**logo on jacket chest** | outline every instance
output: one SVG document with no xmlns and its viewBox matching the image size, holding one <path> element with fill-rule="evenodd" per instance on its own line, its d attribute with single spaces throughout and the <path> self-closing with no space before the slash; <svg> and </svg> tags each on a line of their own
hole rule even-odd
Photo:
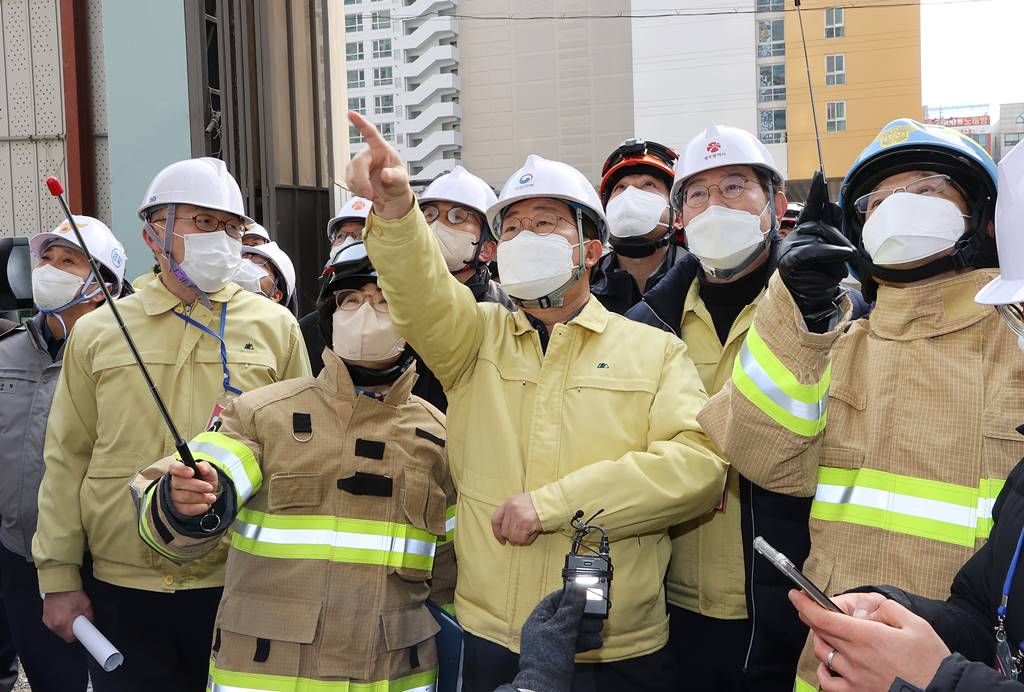
<svg viewBox="0 0 1024 692">
<path fill-rule="evenodd" d="M 11 380 L 0 380 L 0 394 L 15 394 L 15 381 Z"/>
</svg>

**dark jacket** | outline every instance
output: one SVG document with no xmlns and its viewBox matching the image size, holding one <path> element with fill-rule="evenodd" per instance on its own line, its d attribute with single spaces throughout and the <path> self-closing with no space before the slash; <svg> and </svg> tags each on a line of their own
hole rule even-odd
<svg viewBox="0 0 1024 692">
<path fill-rule="evenodd" d="M 299 324 L 309 356 L 312 374 L 315 378 L 323 368 L 322 353 L 324 348 L 330 346 L 324 339 L 319 327 L 319 314 L 315 310 L 299 319 Z M 491 280 L 491 276 L 487 267 L 483 266 L 464 284 L 472 292 L 477 302 L 489 302 L 502 304 L 510 310 L 514 308 L 505 290 L 497 283 Z M 447 400 L 441 384 L 421 360 L 417 358 L 418 379 L 413 388 L 412 393 L 426 400 L 443 412 L 447 411 Z"/>
<path fill-rule="evenodd" d="M 994 524 L 987 542 L 958 572 L 952 584 L 950 597 L 944 601 L 923 598 L 890 586 L 865 587 L 857 590 L 878 591 L 904 605 L 928 621 L 950 649 L 960 656 L 947 657 L 927 690 L 931 692 L 978 692 L 996 689 L 1001 676 L 990 667 L 995 657 L 995 630 L 1002 589 L 1018 541 L 1024 528 L 1024 460 L 1011 472 L 993 507 Z M 1024 641 L 1024 565 L 1019 565 L 1011 584 L 1005 625 L 1011 650 L 1016 651 L 1018 644 Z M 898 680 L 891 689 L 899 692 L 916 689 Z M 1003 683 L 998 689 L 1024 690 L 1024 685 Z M 1024 435 L 1024 425 L 1017 430 Z"/>
<path fill-rule="evenodd" d="M 619 267 L 618 255 L 614 250 L 602 257 L 591 271 L 591 291 L 608 311 L 623 314 L 642 299 L 642 294 L 631 274 Z M 661 281 L 669 271 L 686 257 L 691 256 L 682 248 L 673 244 L 670 245 L 663 261 L 651 276 L 647 279 L 645 290 L 649 291 Z"/>
</svg>

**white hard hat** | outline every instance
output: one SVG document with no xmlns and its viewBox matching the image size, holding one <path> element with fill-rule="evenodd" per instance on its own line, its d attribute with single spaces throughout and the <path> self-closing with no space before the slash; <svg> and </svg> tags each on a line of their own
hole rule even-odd
<svg viewBox="0 0 1024 692">
<path fill-rule="evenodd" d="M 498 202 L 497 197 L 489 185 L 480 178 L 470 173 L 462 165 L 458 165 L 450 172 L 435 179 L 417 199 L 420 204 L 437 201 L 451 202 L 476 211 L 486 218 L 488 210 Z"/>
<path fill-rule="evenodd" d="M 115 297 L 120 292 L 124 277 L 126 258 L 124 247 L 109 228 L 101 221 L 90 216 L 74 215 L 73 219 L 89 251 L 100 265 L 108 270 L 116 279 L 112 293 Z M 55 242 L 81 249 L 79 242 L 69 223 L 65 220 L 51 231 L 37 234 L 30 239 L 30 251 L 38 260 L 47 247 Z"/>
<path fill-rule="evenodd" d="M 337 216 L 333 217 L 327 224 L 327 231 L 328 241 L 332 240 L 331 235 L 336 225 L 346 220 L 365 220 L 368 216 L 372 207 L 372 202 L 366 198 L 358 197 L 352 197 L 344 205 Z"/>
<path fill-rule="evenodd" d="M 262 256 L 268 259 L 274 266 L 277 274 L 284 284 L 285 302 L 289 301 L 295 289 L 295 272 L 293 263 L 285 252 L 279 246 L 276 242 L 271 241 L 261 245 L 243 247 L 242 252 L 243 257 L 250 254 Z"/>
<path fill-rule="evenodd" d="M 1017 145 L 998 163 L 998 192 L 995 211 L 995 228 L 1000 274 L 979 291 L 975 299 L 979 304 L 1002 305 L 1024 302 L 1024 146 Z"/>
<path fill-rule="evenodd" d="M 138 210 L 138 216 L 144 220 L 147 211 L 155 207 L 171 204 L 186 204 L 236 214 L 247 224 L 255 221 L 245 214 L 240 188 L 222 160 L 210 157 L 202 157 L 175 162 L 161 170 L 152 180 Z"/>
<path fill-rule="evenodd" d="M 254 222 L 247 225 L 243 232 L 243 238 L 247 236 L 257 236 L 263 238 L 269 243 L 271 240 L 269 233 L 261 224 Z"/>
<path fill-rule="evenodd" d="M 670 199 L 675 200 L 685 182 L 693 176 L 708 170 L 724 166 L 745 165 L 762 169 L 771 174 L 775 185 L 781 184 L 783 177 L 774 159 L 762 142 L 753 134 L 743 129 L 727 126 L 718 126 L 712 121 L 705 130 L 690 140 L 682 157 L 676 162 L 674 179 Z"/>
<path fill-rule="evenodd" d="M 522 167 L 507 180 L 496 203 L 489 208 L 486 215 L 492 234 L 497 238 L 498 221 L 503 211 L 517 201 L 533 198 L 550 198 L 559 199 L 580 207 L 585 214 L 593 220 L 597 227 L 599 240 L 604 241 L 607 235 L 607 222 L 598 193 L 590 182 L 581 172 L 565 163 L 546 159 L 531 153 Z"/>
</svg>

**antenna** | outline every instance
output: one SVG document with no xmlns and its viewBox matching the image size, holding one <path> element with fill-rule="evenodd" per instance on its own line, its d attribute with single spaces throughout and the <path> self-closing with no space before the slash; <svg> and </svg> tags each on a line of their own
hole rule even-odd
<svg viewBox="0 0 1024 692">
<path fill-rule="evenodd" d="M 816 109 L 813 91 L 812 79 L 806 40 L 802 18 L 801 7 L 801 0 L 794 0 L 799 22 L 802 43 L 808 84 L 809 95 L 815 134 L 819 164 L 819 168 L 824 178 L 825 173 L 821 140 L 818 122 L 816 115 Z"/>
</svg>

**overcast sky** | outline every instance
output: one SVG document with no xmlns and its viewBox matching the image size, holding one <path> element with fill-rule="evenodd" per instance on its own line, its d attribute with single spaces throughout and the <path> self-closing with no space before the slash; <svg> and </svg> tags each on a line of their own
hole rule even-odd
<svg viewBox="0 0 1024 692">
<path fill-rule="evenodd" d="M 1024 0 L 982 0 L 951 2 L 947 0 L 922 0 L 922 86 L 924 103 L 929 106 L 947 106 L 988 103 L 1024 102 Z"/>
</svg>

